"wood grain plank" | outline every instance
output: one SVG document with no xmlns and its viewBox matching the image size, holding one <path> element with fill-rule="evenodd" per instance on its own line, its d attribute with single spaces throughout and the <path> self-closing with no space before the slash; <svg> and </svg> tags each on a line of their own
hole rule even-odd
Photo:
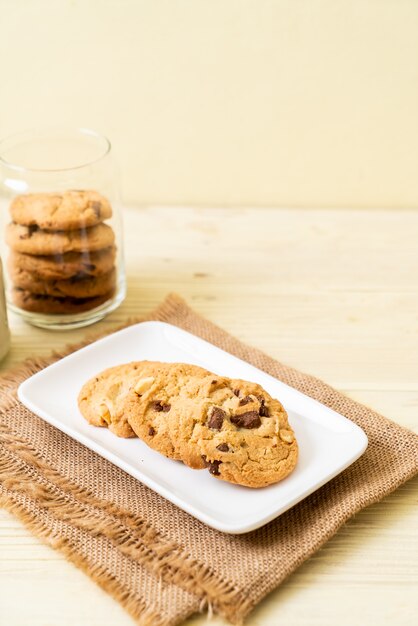
<svg viewBox="0 0 418 626">
<path fill-rule="evenodd" d="M 182 294 L 196 310 L 242 339 L 287 363 L 326 380 L 351 397 L 370 406 L 407 427 L 418 431 L 418 211 L 355 211 L 248 209 L 206 209 L 155 207 L 141 210 L 125 209 L 126 256 L 129 290 L 127 299 L 117 311 L 90 330 L 52 332 L 31 328 L 12 314 L 10 318 L 13 334 L 12 352 L 0 366 L 3 370 L 32 354 L 44 354 L 80 340 L 89 333 L 112 328 L 130 316 L 148 313 L 170 290 Z M 248 621 L 248 626 L 274 626 L 284 622 L 296 626 L 415 625 L 418 611 L 417 581 L 418 547 L 418 483 L 415 479 L 381 502 L 359 513 L 330 542 L 263 602 Z M 133 621 L 87 577 L 65 561 L 62 556 L 37 540 L 6 512 L 0 510 L 0 623 L 10 626 L 74 626 L 128 626 Z M 187 626 L 204 626 L 207 618 L 199 616 L 188 621 Z M 225 622 L 215 617 L 213 626 L 224 626 Z"/>
</svg>

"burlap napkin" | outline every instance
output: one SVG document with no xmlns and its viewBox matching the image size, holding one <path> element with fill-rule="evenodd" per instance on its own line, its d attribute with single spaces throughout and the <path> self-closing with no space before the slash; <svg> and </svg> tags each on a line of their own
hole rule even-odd
<svg viewBox="0 0 418 626">
<path fill-rule="evenodd" d="M 116 467 L 33 415 L 16 400 L 15 393 L 20 382 L 61 355 L 45 360 L 30 360 L 1 379 L 0 448 L 0 503 L 16 514 L 38 536 L 62 552 L 116 598 L 142 625 L 165 626 L 177 624 L 193 613 L 208 607 L 235 623 L 241 621 L 258 602 L 328 540 L 342 524 L 362 508 L 381 499 L 418 472 L 418 436 L 346 397 L 322 382 L 283 365 L 253 348 L 246 346 L 195 313 L 177 296 L 172 295 L 148 318 L 172 323 L 221 347 L 343 414 L 364 429 L 369 439 L 369 448 L 360 459 L 336 478 L 264 528 L 241 536 L 225 535 L 209 528 L 180 510 Z"/>
</svg>

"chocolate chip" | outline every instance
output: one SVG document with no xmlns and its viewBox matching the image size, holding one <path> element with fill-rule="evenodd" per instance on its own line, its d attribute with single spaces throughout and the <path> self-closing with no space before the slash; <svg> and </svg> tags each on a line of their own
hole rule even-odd
<svg viewBox="0 0 418 626">
<path fill-rule="evenodd" d="M 97 217 L 100 217 L 101 209 L 102 205 L 101 202 L 97 201 L 92 201 L 90 204 Z"/>
<path fill-rule="evenodd" d="M 171 405 L 167 403 L 163 403 L 163 402 L 158 400 L 153 402 L 152 403 L 151 401 L 150 406 L 153 410 L 157 412 L 162 412 L 160 411 L 166 412 L 170 411 L 171 407 Z"/>
<path fill-rule="evenodd" d="M 211 414 L 207 423 L 208 427 L 215 430 L 221 430 L 226 414 L 224 410 L 219 407 L 214 406 L 212 410 Z"/>
<path fill-rule="evenodd" d="M 256 396 L 260 403 L 259 415 L 262 416 L 266 417 L 270 417 L 270 413 L 268 407 L 265 406 L 265 400 L 262 396 L 258 395 Z"/>
<path fill-rule="evenodd" d="M 26 239 L 30 238 L 33 234 L 35 232 L 40 228 L 36 225 L 30 225 L 26 227 L 27 231 L 27 232 L 19 236 L 20 239 Z"/>
<path fill-rule="evenodd" d="M 73 283 L 79 281 L 87 279 L 85 278 L 90 278 L 89 275 L 83 272 L 79 272 L 69 279 L 67 279 L 73 282 Z"/>
<path fill-rule="evenodd" d="M 224 443 L 217 445 L 216 448 L 216 449 L 222 452 L 227 452 L 229 451 L 229 447 L 228 444 Z"/>
<path fill-rule="evenodd" d="M 83 281 L 87 278 L 86 274 L 80 273 L 79 273 L 68 279 L 71 284 L 75 284 L 81 281 Z"/>
<path fill-rule="evenodd" d="M 238 415 L 231 416 L 230 420 L 232 424 L 242 428 L 253 429 L 258 427 L 261 425 L 261 421 L 259 415 L 256 411 L 249 411 L 242 414 Z"/>
<path fill-rule="evenodd" d="M 94 264 L 85 263 L 83 266 L 87 271 L 94 271 L 96 269 L 96 265 Z"/>
<path fill-rule="evenodd" d="M 202 455 L 202 458 L 206 467 L 208 468 L 211 474 L 216 476 L 220 475 L 219 469 L 219 465 L 223 462 L 222 461 L 216 460 L 212 461 L 208 461 L 206 456 Z"/>
<path fill-rule="evenodd" d="M 217 380 L 213 380 L 212 379 L 211 384 L 216 384 L 217 382 Z"/>
<path fill-rule="evenodd" d="M 250 396 L 246 396 L 239 401 L 239 406 L 243 406 L 249 403 L 253 402 L 253 398 Z"/>
<path fill-rule="evenodd" d="M 233 392 L 235 396 L 239 397 L 240 395 L 240 390 L 238 389 L 234 389 Z"/>
<path fill-rule="evenodd" d="M 149 436 L 154 436 L 156 432 L 154 428 L 152 427 L 150 427 L 148 433 Z"/>
<path fill-rule="evenodd" d="M 28 228 L 28 236 L 31 237 L 33 233 L 37 231 L 40 228 L 36 225 L 29 225 Z"/>
</svg>

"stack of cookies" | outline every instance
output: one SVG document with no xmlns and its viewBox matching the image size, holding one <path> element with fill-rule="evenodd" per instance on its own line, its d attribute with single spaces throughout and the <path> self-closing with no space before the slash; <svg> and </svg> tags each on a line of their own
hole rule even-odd
<svg viewBox="0 0 418 626">
<path fill-rule="evenodd" d="M 112 209 L 107 199 L 96 191 L 82 190 L 72 190 L 61 193 L 39 193 L 16 196 L 10 206 L 12 222 L 6 227 L 6 241 L 12 250 L 8 262 L 9 276 L 13 286 L 12 295 L 15 305 L 27 311 L 51 314 L 72 314 L 92 309 L 112 298 L 116 282 L 115 253 L 115 235 L 113 229 L 102 222 L 112 216 Z"/>
</svg>

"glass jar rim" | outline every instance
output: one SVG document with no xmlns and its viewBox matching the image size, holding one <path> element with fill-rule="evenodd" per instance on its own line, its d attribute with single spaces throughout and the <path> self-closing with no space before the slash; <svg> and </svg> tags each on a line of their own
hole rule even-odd
<svg viewBox="0 0 418 626">
<path fill-rule="evenodd" d="M 83 127 L 47 126 L 31 129 L 12 134 L 0 139 L 0 163 L 10 169 L 22 172 L 62 172 L 76 170 L 95 164 L 107 156 L 111 150 L 111 142 L 107 137 L 91 129 Z M 65 167 L 48 168 L 38 167 L 29 167 L 9 160 L 2 154 L 9 142 L 16 142 L 31 138 L 51 134 L 61 132 L 73 133 L 75 135 L 93 138 L 103 143 L 103 150 L 95 157 L 84 161 L 73 166 Z"/>
</svg>

